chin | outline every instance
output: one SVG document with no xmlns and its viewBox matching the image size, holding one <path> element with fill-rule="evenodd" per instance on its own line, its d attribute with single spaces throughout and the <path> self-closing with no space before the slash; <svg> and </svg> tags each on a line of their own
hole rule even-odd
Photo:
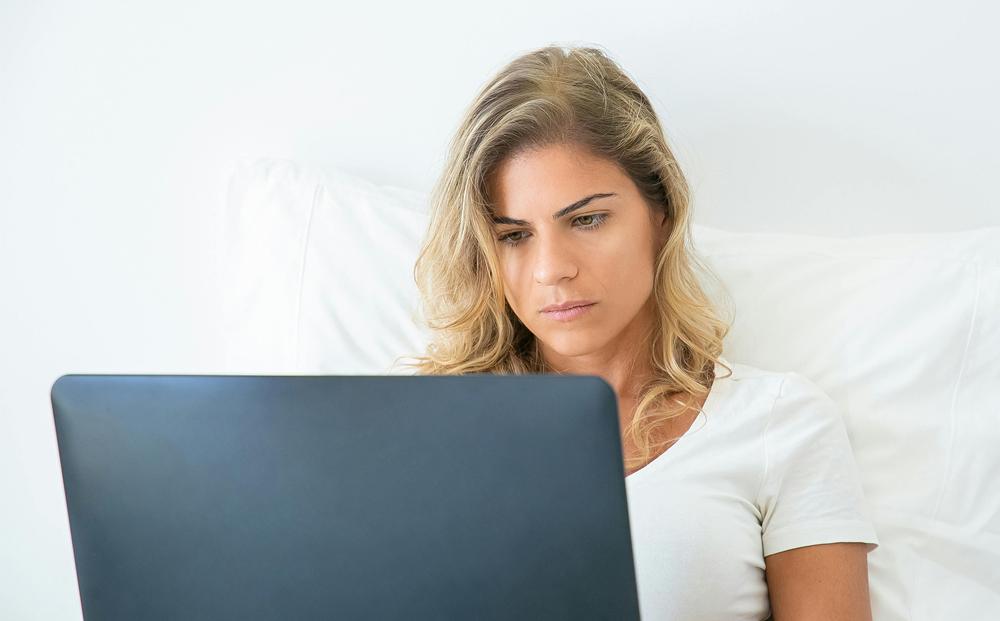
<svg viewBox="0 0 1000 621">
<path fill-rule="evenodd" d="M 595 348 L 594 335 L 587 331 L 579 331 L 567 330 L 562 333 L 556 335 L 548 334 L 539 339 L 545 346 L 554 351 L 559 355 L 568 357 L 586 354 L 592 352 Z"/>
</svg>

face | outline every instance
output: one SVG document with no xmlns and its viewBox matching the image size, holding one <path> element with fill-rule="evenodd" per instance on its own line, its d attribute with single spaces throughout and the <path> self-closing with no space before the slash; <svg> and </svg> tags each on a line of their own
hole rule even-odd
<svg viewBox="0 0 1000 621">
<path fill-rule="evenodd" d="M 522 152 L 500 163 L 490 180 L 490 193 L 499 222 L 494 225 L 494 237 L 503 275 L 506 300 L 519 319 L 535 335 L 546 360 L 560 369 L 584 362 L 606 363 L 609 358 L 633 351 L 653 318 L 652 294 L 655 252 L 666 238 L 669 223 L 662 208 L 652 209 L 629 177 L 614 161 L 600 158 L 575 145 L 558 144 Z M 570 319 L 542 311 L 546 306 L 579 300 L 594 304 Z"/>
</svg>

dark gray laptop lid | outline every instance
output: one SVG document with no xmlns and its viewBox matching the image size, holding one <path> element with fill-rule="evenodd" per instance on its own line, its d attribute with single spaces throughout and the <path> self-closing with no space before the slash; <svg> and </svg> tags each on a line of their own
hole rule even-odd
<svg viewBox="0 0 1000 621">
<path fill-rule="evenodd" d="M 473 374 L 458 376 L 63 375 L 53 384 L 51 396 L 83 611 L 86 620 L 139 619 L 639 619 L 616 401 L 612 388 L 598 376 Z"/>
</svg>

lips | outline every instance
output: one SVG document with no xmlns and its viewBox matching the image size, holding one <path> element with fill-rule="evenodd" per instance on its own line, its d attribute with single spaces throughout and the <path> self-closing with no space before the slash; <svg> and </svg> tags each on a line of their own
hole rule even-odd
<svg viewBox="0 0 1000 621">
<path fill-rule="evenodd" d="M 563 311 L 578 307 L 591 305 L 595 303 L 595 302 L 588 300 L 573 300 L 557 304 L 553 304 L 545 307 L 539 312 L 547 313 L 545 312 Z"/>
<path fill-rule="evenodd" d="M 546 311 L 542 313 L 545 317 L 562 322 L 569 322 L 587 314 L 596 303 L 590 303 L 577 306 L 573 306 L 560 310 Z"/>
</svg>

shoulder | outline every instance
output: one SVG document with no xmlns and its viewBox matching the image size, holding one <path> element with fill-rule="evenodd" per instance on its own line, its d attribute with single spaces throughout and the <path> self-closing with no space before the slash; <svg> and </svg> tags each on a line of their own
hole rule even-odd
<svg viewBox="0 0 1000 621">
<path fill-rule="evenodd" d="M 735 432 L 753 440 L 759 444 L 766 468 L 782 461 L 781 457 L 797 451 L 816 449 L 815 442 L 839 444 L 846 440 L 847 432 L 839 406 L 818 384 L 803 374 L 793 371 L 777 371 L 746 364 L 727 362 L 734 372 L 728 377 L 725 369 L 717 370 L 717 392 L 710 406 Z"/>
<path fill-rule="evenodd" d="M 829 450 L 841 450 L 849 445 L 847 429 L 839 405 L 814 381 L 802 374 L 794 371 L 764 371 L 756 375 L 762 400 L 770 399 L 769 405 L 761 415 L 760 436 L 765 459 L 765 469 L 779 467 L 801 452 Z"/>
<path fill-rule="evenodd" d="M 729 407 L 724 408 L 734 414 L 738 414 L 741 419 L 756 418 L 761 424 L 765 422 L 780 395 L 788 374 L 751 365 L 732 361 L 722 358 L 716 366 L 713 392 L 717 392 L 720 400 L 724 400 Z"/>
<path fill-rule="evenodd" d="M 717 382 L 729 384 L 742 391 L 759 392 L 769 392 L 776 396 L 781 385 L 787 373 L 780 372 L 760 367 L 733 361 L 720 357 L 720 361 L 715 366 L 715 378 Z"/>
<path fill-rule="evenodd" d="M 769 405 L 766 409 L 769 418 L 776 416 L 784 418 L 806 411 L 818 410 L 820 414 L 812 414 L 813 417 L 836 414 L 837 406 L 831 397 L 813 380 L 795 371 L 778 371 L 751 365 L 722 360 L 733 370 L 730 376 L 724 367 L 716 366 L 717 380 L 728 383 L 745 400 L 749 398 L 758 397 L 757 401 Z"/>
<path fill-rule="evenodd" d="M 837 403 L 816 382 L 798 372 L 790 371 L 781 373 L 781 380 L 771 417 L 774 422 L 782 422 L 839 427 L 843 427 L 843 420 Z"/>
</svg>

